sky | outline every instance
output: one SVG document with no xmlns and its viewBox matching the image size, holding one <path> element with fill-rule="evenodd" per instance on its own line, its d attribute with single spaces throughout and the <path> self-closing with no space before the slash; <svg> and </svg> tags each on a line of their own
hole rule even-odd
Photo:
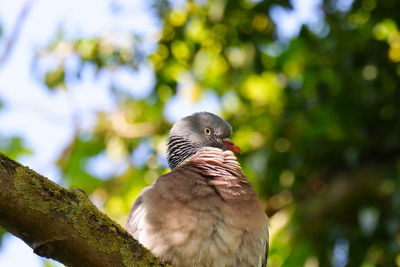
<svg viewBox="0 0 400 267">
<path fill-rule="evenodd" d="M 87 37 L 112 33 L 123 37 L 125 32 L 134 32 L 146 40 L 146 48 L 149 53 L 155 48 L 155 37 L 161 25 L 149 7 L 149 1 L 141 0 L 116 0 L 112 1 L 86 0 L 71 0 L 67 1 L 53 0 L 35 0 L 27 17 L 20 35 L 9 59 L 0 69 L 0 98 L 5 106 L 0 112 L 0 136 L 21 136 L 29 149 L 33 151 L 32 155 L 20 157 L 19 161 L 58 183 L 61 177 L 54 163 L 65 146 L 70 143 L 74 133 L 74 116 L 79 112 L 79 126 L 84 129 L 92 126 L 95 121 L 95 113 L 99 110 L 111 111 L 115 106 L 109 93 L 110 77 L 106 75 L 96 78 L 94 69 L 87 69 L 81 82 L 73 82 L 67 91 L 58 90 L 52 93 L 32 74 L 31 67 L 35 51 L 47 45 L 55 35 L 58 29 L 62 27 L 66 36 L 72 38 Z M 315 25 L 321 25 L 322 13 L 317 10 L 321 0 L 313 0 L 307 1 L 293 0 L 294 10 L 285 9 L 277 6 L 272 9 L 271 16 L 278 24 L 279 39 L 284 42 L 299 33 L 301 24 L 305 23 L 322 34 L 324 29 Z M 185 96 L 191 83 L 190 74 L 185 74 L 178 86 L 178 94 L 170 100 L 163 115 L 168 121 L 173 122 L 184 115 L 203 110 L 206 104 L 209 112 L 220 113 L 220 104 L 218 98 L 211 90 L 204 93 L 202 99 L 196 103 L 188 102 Z M 32 253 L 32 249 L 18 239 L 7 234 L 0 249 L 0 267 L 28 266 L 32 267 L 43 266 L 41 258 Z M 112 78 L 126 89 L 128 93 L 138 98 L 144 98 L 150 93 L 155 82 L 151 66 L 141 65 L 138 72 L 123 68 Z M 26 0 L 0 0 L 0 21 L 4 29 L 3 38 L 7 38 L 16 20 L 17 15 Z M 93 162 L 94 166 L 101 164 L 104 171 L 116 169 L 107 158 L 99 157 L 99 162 Z M 350 0 L 340 0 L 344 7 Z M 0 54 L 4 47 L 4 42 L 0 42 Z"/>
</svg>

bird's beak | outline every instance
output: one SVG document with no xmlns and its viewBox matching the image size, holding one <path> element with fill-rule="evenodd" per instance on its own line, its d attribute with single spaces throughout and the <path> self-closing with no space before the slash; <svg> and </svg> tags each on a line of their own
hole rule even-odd
<svg viewBox="0 0 400 267">
<path fill-rule="evenodd" d="M 224 148 L 230 150 L 235 153 L 238 154 L 242 153 L 241 152 L 241 149 L 228 138 L 224 138 L 223 140 L 224 146 Z"/>
</svg>

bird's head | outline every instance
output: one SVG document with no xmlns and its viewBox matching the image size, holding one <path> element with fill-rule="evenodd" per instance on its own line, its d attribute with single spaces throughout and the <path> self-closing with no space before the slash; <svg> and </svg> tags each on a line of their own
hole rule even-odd
<svg viewBox="0 0 400 267">
<path fill-rule="evenodd" d="M 232 128 L 226 121 L 214 114 L 207 112 L 199 112 L 181 119 L 174 124 L 169 134 L 168 147 L 168 163 L 171 169 L 173 169 L 186 159 L 197 152 L 201 147 L 215 147 L 224 150 L 230 150 L 236 153 L 240 153 L 240 148 L 237 146 L 229 139 L 232 134 Z"/>
</svg>

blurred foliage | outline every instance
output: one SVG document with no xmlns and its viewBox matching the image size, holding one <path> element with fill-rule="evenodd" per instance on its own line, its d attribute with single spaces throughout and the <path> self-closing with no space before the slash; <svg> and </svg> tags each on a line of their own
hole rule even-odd
<svg viewBox="0 0 400 267">
<path fill-rule="evenodd" d="M 5 234 L 5 230 L 2 228 L 0 228 L 0 246 L 2 244 L 4 235 Z"/>
<path fill-rule="evenodd" d="M 13 159 L 15 159 L 19 156 L 24 155 L 31 154 L 30 150 L 26 148 L 26 146 L 23 141 L 20 137 L 1 137 L 0 135 L 0 151 L 5 154 L 9 157 Z"/>
<path fill-rule="evenodd" d="M 170 124 L 164 120 L 162 114 L 172 97 L 182 94 L 186 101 L 197 103 L 210 88 L 218 95 L 223 116 L 232 124 L 234 131 L 233 139 L 245 152 L 238 158 L 257 191 L 271 220 L 271 241 L 269 266 L 400 266 L 400 112 L 398 106 L 400 102 L 400 2 L 393 0 L 357 0 L 347 9 L 340 8 L 340 1 L 326 0 L 321 3 L 320 9 L 323 15 L 317 29 L 307 26 L 301 28 L 299 35 L 289 40 L 278 39 L 275 21 L 271 17 L 271 11 L 279 5 L 290 11 L 292 5 L 287 1 L 218 0 L 208 1 L 187 1 L 178 6 L 165 1 L 154 1 L 154 7 L 162 23 L 156 49 L 148 55 L 140 49 L 141 39 L 129 33 L 119 42 L 109 36 L 104 36 L 67 40 L 59 33 L 54 42 L 37 54 L 36 65 L 50 57 L 53 66 L 38 76 L 50 90 L 68 89 L 69 77 L 81 78 L 82 71 L 88 66 L 94 66 L 99 73 L 112 72 L 122 67 L 136 69 L 139 64 L 151 62 L 157 82 L 147 99 L 137 99 L 124 93 L 114 84 L 110 89 L 118 101 L 118 107 L 110 113 L 99 112 L 96 125 L 89 131 L 77 131 L 75 138 L 57 161 L 66 185 L 85 189 L 95 203 L 123 225 L 131 204 L 142 188 L 165 172 L 165 145 Z M 102 173 L 101 164 L 114 164 L 114 172 Z M 72 57 L 80 63 L 72 67 L 67 63 Z"/>
<path fill-rule="evenodd" d="M 84 68 L 89 65 L 94 66 L 98 74 L 106 72 L 112 73 L 115 70 L 124 66 L 129 67 L 135 70 L 137 67 L 137 62 L 145 60 L 143 57 L 143 52 L 138 49 L 140 42 L 139 38 L 128 33 L 124 34 L 120 33 L 116 33 L 112 35 L 103 36 L 85 39 L 80 38 L 71 40 L 65 37 L 61 29 L 51 44 L 46 48 L 38 51 L 36 57 L 42 62 L 46 61 L 47 64 L 53 66 L 50 70 L 46 70 L 45 73 L 37 73 L 39 79 L 44 80 L 45 85 L 50 89 L 62 88 L 66 88 L 68 83 L 74 78 L 80 80 Z M 79 64 L 75 67 L 71 68 L 67 67 L 73 60 L 78 60 Z M 34 71 L 40 70 L 42 68 L 34 68 Z M 38 67 L 35 63 L 33 67 Z M 37 63 L 38 59 L 33 62 Z M 68 76 L 71 79 L 68 81 Z"/>
</svg>

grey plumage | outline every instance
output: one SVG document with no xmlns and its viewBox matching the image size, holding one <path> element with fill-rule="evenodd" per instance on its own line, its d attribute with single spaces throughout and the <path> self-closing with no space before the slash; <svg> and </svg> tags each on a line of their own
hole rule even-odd
<svg viewBox="0 0 400 267">
<path fill-rule="evenodd" d="M 131 210 L 126 228 L 129 233 L 162 260 L 177 267 L 202 266 L 226 267 L 231 266 L 265 266 L 267 258 L 268 246 L 268 239 L 267 218 L 258 202 L 257 198 L 234 155 L 228 148 L 233 146 L 227 138 L 231 136 L 232 131 L 228 123 L 215 115 L 210 113 L 197 113 L 179 120 L 171 129 L 168 146 L 168 161 L 171 167 L 172 171 L 158 178 L 153 184 L 142 191 Z M 209 134 L 205 128 L 209 129 L 213 132 Z"/>
</svg>

